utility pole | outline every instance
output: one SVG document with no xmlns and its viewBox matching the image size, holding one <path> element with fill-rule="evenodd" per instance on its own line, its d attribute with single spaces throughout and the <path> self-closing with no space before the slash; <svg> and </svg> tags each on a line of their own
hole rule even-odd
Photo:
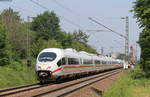
<svg viewBox="0 0 150 97">
<path fill-rule="evenodd" d="M 27 33 L 27 66 L 31 66 L 31 62 L 30 57 L 31 53 L 30 55 L 30 39 L 29 34 L 30 36 L 29 32 L 30 33 L 29 27 L 31 26 L 28 24 L 27 30 L 28 28 Z M 27 17 L 27 22 L 30 23 L 30 16 Z"/>
<path fill-rule="evenodd" d="M 137 60 L 137 53 L 138 51 L 137 46 L 137 42 L 136 45 L 135 56 L 136 62 Z"/>
<path fill-rule="evenodd" d="M 121 19 L 125 19 L 126 20 L 125 31 L 125 54 L 126 58 L 124 59 L 128 60 L 129 54 L 129 19 L 127 15 L 126 17 L 122 17 Z"/>
<path fill-rule="evenodd" d="M 129 19 L 127 15 L 126 18 L 126 52 L 127 58 L 128 60 L 129 52 Z"/>
<path fill-rule="evenodd" d="M 123 35 L 115 31 L 104 25 L 90 17 L 88 19 L 103 27 L 107 29 L 108 31 L 112 32 L 125 39 L 125 56 L 124 60 L 127 61 L 128 61 L 129 49 L 129 18 L 127 17 L 123 17 L 120 19 L 126 19 L 126 33 L 127 34 Z"/>
<path fill-rule="evenodd" d="M 104 47 L 101 47 L 101 54 L 104 55 Z"/>
</svg>

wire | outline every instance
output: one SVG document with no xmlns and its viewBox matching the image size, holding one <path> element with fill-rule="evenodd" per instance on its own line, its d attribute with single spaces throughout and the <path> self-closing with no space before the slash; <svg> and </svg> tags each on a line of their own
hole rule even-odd
<svg viewBox="0 0 150 97">
<path fill-rule="evenodd" d="M 33 0 L 30 0 L 31 2 L 39 6 L 44 9 L 49 10 L 48 8 L 44 6 Z"/>
<path fill-rule="evenodd" d="M 73 11 L 69 8 L 63 5 L 56 0 L 50 0 L 52 1 L 57 4 L 57 5 L 70 12 L 71 12 Z"/>
<path fill-rule="evenodd" d="M 83 29 L 81 26 L 73 22 L 62 16 L 60 16 L 60 17 L 69 23 L 73 25 L 82 29 Z"/>
<path fill-rule="evenodd" d="M 68 7 L 67 8 L 65 4 L 65 6 L 61 3 L 56 0 L 50 0 L 52 1 L 62 8 L 71 13 L 72 13 L 78 17 L 78 16 L 81 14 L 77 13 Z"/>
<path fill-rule="evenodd" d="M 118 35 L 124 38 L 127 38 L 125 36 L 111 29 L 100 23 L 90 17 L 88 19 L 92 21 L 105 28 L 111 31 L 112 32 L 113 32 Z"/>
<path fill-rule="evenodd" d="M 29 11 L 27 12 L 38 14 L 36 12 L 26 9 L 25 9 L 21 7 L 15 6 L 12 4 L 11 5 L 12 7 L 24 10 L 25 11 Z"/>
<path fill-rule="evenodd" d="M 82 28 L 81 26 L 71 21 L 63 16 L 58 16 L 63 19 L 67 22 L 77 27 Z M 33 0 L 30 0 L 31 2 L 35 4 L 44 9 L 48 10 L 50 9 L 46 7 Z"/>
</svg>

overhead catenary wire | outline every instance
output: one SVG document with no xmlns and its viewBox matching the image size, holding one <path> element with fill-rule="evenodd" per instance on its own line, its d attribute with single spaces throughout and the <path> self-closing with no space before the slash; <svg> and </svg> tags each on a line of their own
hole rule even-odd
<svg viewBox="0 0 150 97">
<path fill-rule="evenodd" d="M 77 17 L 82 16 L 82 15 L 76 12 L 65 5 L 61 4 L 63 3 L 58 2 L 58 0 L 50 0 L 52 1 L 60 7 L 69 12 L 70 13 L 71 13 L 77 16 Z"/>
<path fill-rule="evenodd" d="M 78 18 L 79 14 L 80 16 L 81 14 L 75 12 L 71 9 L 68 7 L 67 8 L 65 4 L 65 6 L 61 3 L 56 0 L 50 0 L 52 1 L 62 8 L 66 10 L 71 13 L 75 14 Z M 89 17 L 85 17 L 88 19 L 89 19 Z M 104 25 L 103 26 L 104 28 Z M 93 31 L 94 31 L 94 30 L 93 29 Z M 97 32 L 97 31 L 96 30 L 96 32 Z M 106 31 L 105 30 L 105 32 L 106 32 Z"/>
<path fill-rule="evenodd" d="M 77 27 L 82 28 L 80 25 L 75 23 L 68 19 L 63 16 L 58 16 L 63 19 L 67 22 Z M 33 0 L 30 0 L 31 2 L 42 8 L 46 10 L 50 10 L 50 9 L 37 2 Z"/>
<path fill-rule="evenodd" d="M 87 18 L 92 21 L 105 28 L 112 32 L 113 32 L 118 35 L 124 38 L 127 38 L 125 36 L 117 32 L 106 26 L 99 22 L 98 22 L 90 17 Z"/>
<path fill-rule="evenodd" d="M 60 3 L 56 0 L 50 0 L 52 1 L 62 8 L 72 13 L 74 11 L 69 8 Z"/>
<path fill-rule="evenodd" d="M 81 30 L 85 31 L 87 31 L 83 29 L 80 25 L 73 22 L 63 16 L 58 16 L 63 19 L 67 22 L 77 27 L 82 28 Z M 72 14 L 73 11 L 67 7 L 66 7 L 57 1 L 55 0 L 51 0 L 53 1 L 58 5 L 69 12 L 71 12 Z M 121 37 L 125 37 L 124 36 L 113 30 L 109 28 L 102 24 L 101 25 L 101 26 L 108 29 L 108 30 L 120 35 Z M 49 10 L 49 8 L 45 7 L 46 6 L 42 7 L 44 6 L 39 3 L 35 1 L 33 3 L 47 10 Z M 89 17 L 86 18 L 89 19 Z M 34 0 L 30 0 L 32 1 Z M 78 14 L 78 16 L 79 16 L 79 15 Z"/>
<path fill-rule="evenodd" d="M 56 0 L 50 0 L 52 1 L 62 8 L 66 10 L 71 13 L 75 12 L 69 8 L 65 6 L 61 3 Z M 101 23 L 100 24 L 101 26 L 109 30 L 110 31 L 111 31 L 119 35 L 120 36 L 125 38 L 126 37 L 117 32 L 107 27 Z M 74 14 L 77 16 L 81 15 L 77 13 L 78 14 Z M 87 17 L 87 19 L 91 19 L 93 18 Z M 95 21 L 94 20 L 94 22 L 95 22 Z M 96 30 L 96 32 L 97 32 L 97 31 Z M 105 32 L 106 32 L 106 31 L 105 30 Z"/>
<path fill-rule="evenodd" d="M 35 1 L 33 0 L 29 0 L 40 7 L 44 9 L 49 10 L 48 8 Z"/>
<path fill-rule="evenodd" d="M 22 10 L 25 11 L 32 13 L 38 14 L 37 13 L 28 9 L 25 9 L 21 7 L 13 5 L 12 3 L 11 6 L 15 8 L 15 7 L 19 9 L 18 11 Z"/>
</svg>

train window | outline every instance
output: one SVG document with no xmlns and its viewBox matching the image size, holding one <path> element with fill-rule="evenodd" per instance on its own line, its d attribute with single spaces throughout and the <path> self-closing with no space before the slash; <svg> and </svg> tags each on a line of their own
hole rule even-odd
<svg viewBox="0 0 150 97">
<path fill-rule="evenodd" d="M 68 64 L 74 65 L 78 65 L 79 63 L 79 59 L 77 58 L 68 58 Z"/>
<path fill-rule="evenodd" d="M 89 64 L 87 65 L 93 64 L 92 60 L 84 59 L 83 62 L 83 64 Z"/>
<path fill-rule="evenodd" d="M 102 61 L 102 64 L 106 64 L 106 61 Z"/>
<path fill-rule="evenodd" d="M 95 64 L 100 64 L 100 60 L 95 60 Z"/>
<path fill-rule="evenodd" d="M 40 54 L 38 60 L 41 62 L 45 61 L 43 62 L 52 61 L 56 58 L 56 53 L 50 52 L 44 52 Z"/>
<path fill-rule="evenodd" d="M 58 61 L 57 64 L 58 66 L 65 65 L 66 65 L 66 58 L 64 57 Z"/>
</svg>

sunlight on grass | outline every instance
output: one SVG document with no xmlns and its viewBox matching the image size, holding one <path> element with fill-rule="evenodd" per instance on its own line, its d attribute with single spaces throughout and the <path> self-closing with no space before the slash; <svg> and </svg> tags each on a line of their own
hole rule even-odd
<svg viewBox="0 0 150 97">
<path fill-rule="evenodd" d="M 1 66 L 0 69 L 0 88 L 15 87 L 13 86 L 25 85 L 35 83 L 37 82 L 35 73 L 34 68 L 35 67 L 27 67 L 26 65 L 22 65 L 18 63 L 14 63 L 14 64 L 7 66 Z"/>
<path fill-rule="evenodd" d="M 114 83 L 111 87 L 112 88 L 110 88 L 104 93 L 104 97 L 150 97 L 150 79 L 147 79 L 143 77 L 141 78 L 134 79 L 133 76 L 133 75 L 137 75 L 132 73 L 134 72 L 131 70 L 128 71 L 125 71 L 123 75 L 118 79 Z"/>
</svg>

